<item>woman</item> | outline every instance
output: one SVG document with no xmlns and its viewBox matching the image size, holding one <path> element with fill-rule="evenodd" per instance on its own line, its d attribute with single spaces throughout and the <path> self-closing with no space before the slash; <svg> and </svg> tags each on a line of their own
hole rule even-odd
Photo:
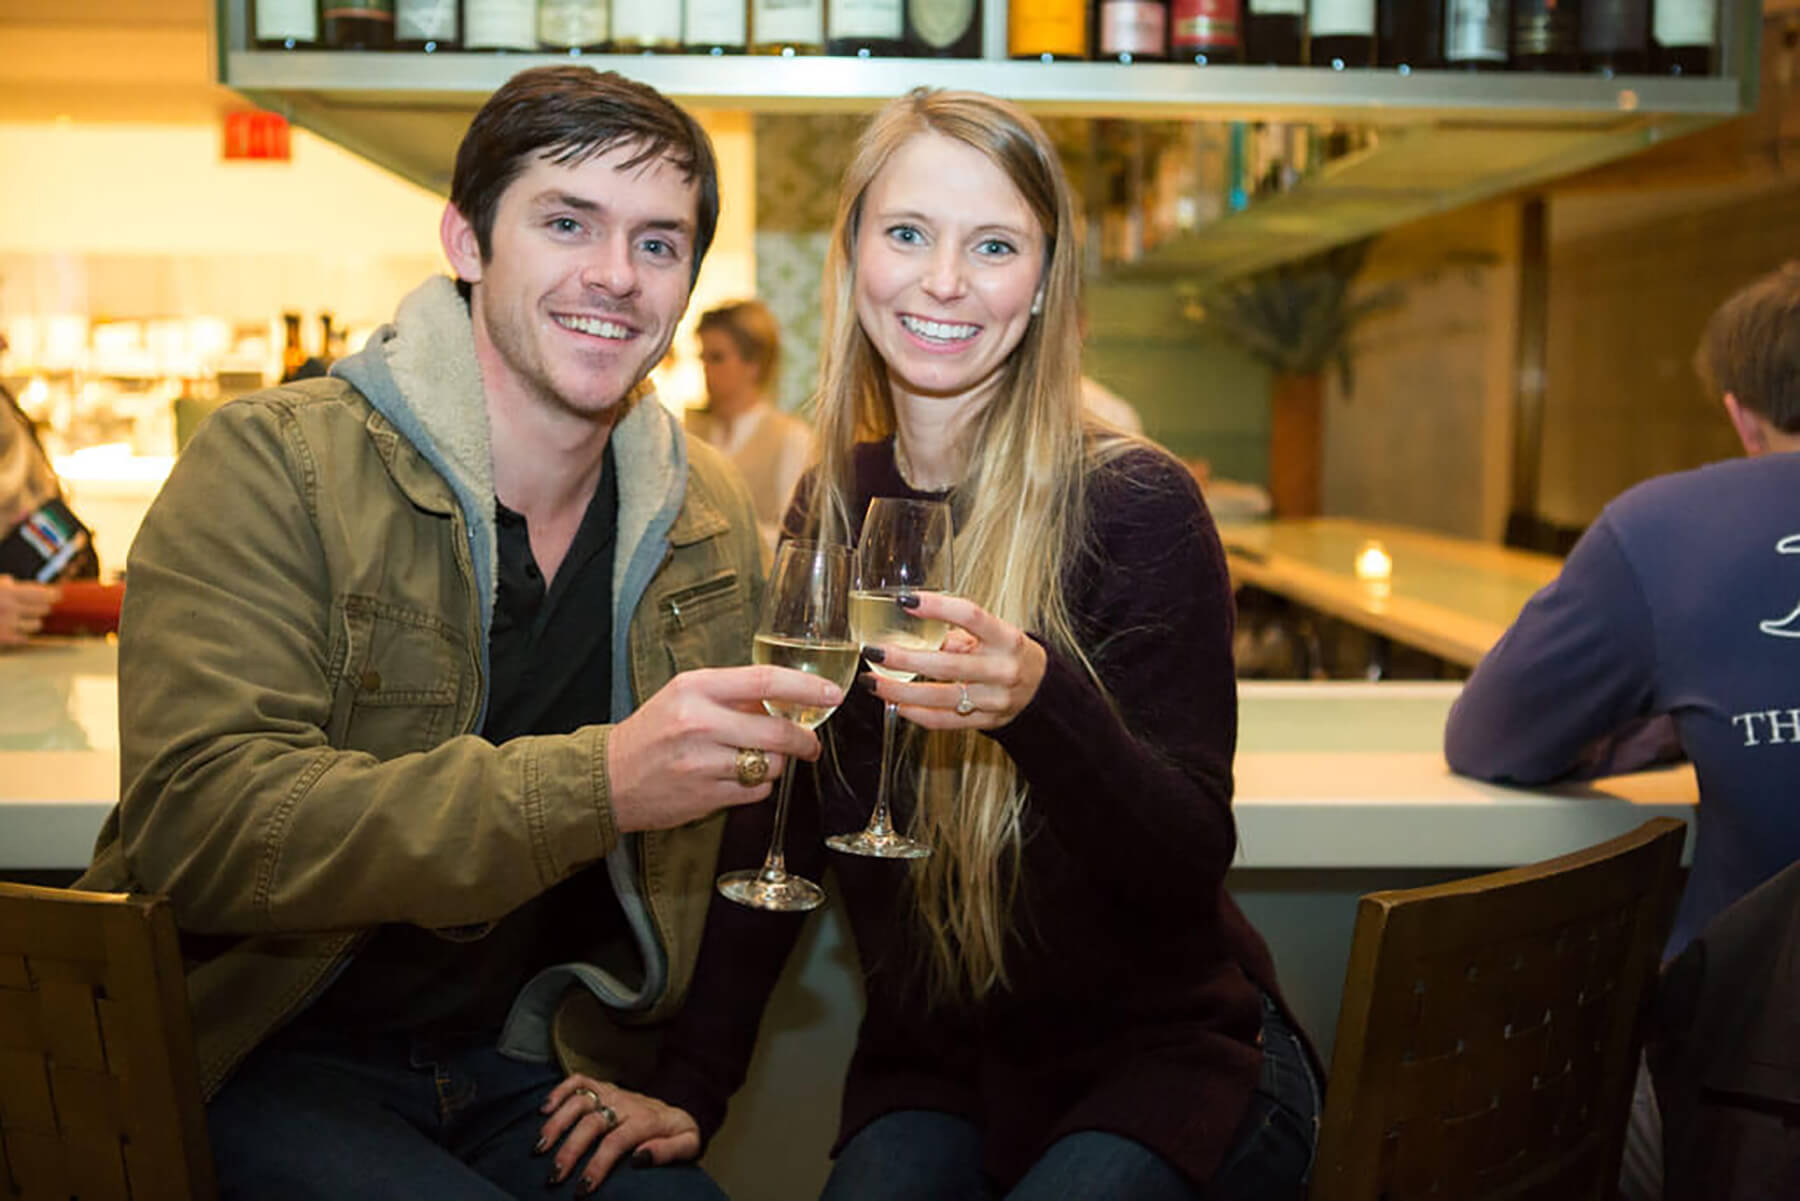
<svg viewBox="0 0 1800 1201">
<path fill-rule="evenodd" d="M 869 658 L 921 673 L 911 684 L 875 678 L 831 720 L 840 770 L 820 769 L 820 804 L 795 803 L 787 865 L 810 876 L 826 867 L 822 833 L 860 827 L 874 793 L 882 698 L 916 726 L 917 785 L 899 808 L 935 852 L 916 864 L 832 856 L 862 962 L 868 1007 L 844 1090 L 843 1121 L 826 1198 L 1298 1198 L 1310 1164 L 1319 1094 L 1307 1053 L 1282 1010 L 1267 950 L 1222 888 L 1236 845 L 1230 806 L 1235 717 L 1230 586 L 1216 534 L 1189 473 L 1155 447 L 1082 422 L 1079 407 L 1079 257 L 1069 188 L 1042 130 L 1017 108 L 982 95 L 916 92 L 892 104 L 868 128 L 844 181 L 827 271 L 827 346 L 819 409 L 820 458 L 790 525 L 851 541 L 870 496 L 947 497 L 956 515 L 957 596 L 918 594 L 916 612 L 956 627 L 938 653 L 870 647 Z M 562 1089 L 596 1088 L 625 1118 L 588 1171 L 629 1150 L 660 1162 L 695 1153 L 744 1075 L 762 1005 L 797 931 L 797 920 L 714 902 L 695 983 L 648 1090 L 657 1102 L 574 1077 Z M 769 833 L 767 805 L 731 816 L 720 868 L 757 864 Z"/>
</svg>

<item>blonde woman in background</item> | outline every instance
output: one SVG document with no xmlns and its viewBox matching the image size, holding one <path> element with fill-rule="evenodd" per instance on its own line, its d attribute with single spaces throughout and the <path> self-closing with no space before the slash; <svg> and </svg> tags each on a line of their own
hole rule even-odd
<svg viewBox="0 0 1800 1201">
<path fill-rule="evenodd" d="M 721 306 L 703 313 L 697 327 L 707 391 L 707 406 L 686 412 L 686 431 L 722 449 L 748 482 L 765 541 L 771 548 L 794 487 L 804 470 L 811 449 L 812 431 L 807 423 L 776 408 L 769 400 L 779 372 L 781 353 L 779 327 L 767 306 L 753 298 Z"/>
<path fill-rule="evenodd" d="M 826 343 L 819 408 L 820 461 L 790 515 L 791 530 L 852 541 L 871 496 L 947 498 L 956 517 L 956 595 L 919 593 L 910 608 L 954 627 L 940 652 L 869 647 L 868 658 L 921 675 L 910 684 L 870 678 L 831 720 L 838 768 L 819 770 L 819 804 L 795 804 L 786 845 L 788 867 L 813 877 L 827 866 L 823 834 L 862 827 L 874 795 L 883 698 L 918 728 L 910 760 L 922 763 L 896 814 L 934 853 L 915 862 L 830 856 L 862 964 L 867 1010 L 845 1083 L 835 1165 L 824 1195 L 833 1200 L 1108 1197 L 1109 1201 L 1299 1198 L 1311 1164 L 1319 1098 L 1312 1058 L 1282 1004 L 1268 950 L 1223 888 L 1236 845 L 1231 803 L 1236 714 L 1230 582 L 1214 527 L 1190 473 L 1157 447 L 1084 421 L 1079 406 L 1079 254 L 1069 187 L 1042 129 L 1013 105 L 980 94 L 917 91 L 891 104 L 868 126 L 844 181 L 826 274 Z M 745 1075 L 762 1009 L 802 920 L 714 901 L 688 1002 L 667 1040 L 649 1091 L 694 1124 L 620 1132 L 599 1154 L 662 1161 L 699 1154 Z M 720 868 L 755 866 L 770 835 L 770 815 L 760 806 L 730 816 Z"/>
</svg>

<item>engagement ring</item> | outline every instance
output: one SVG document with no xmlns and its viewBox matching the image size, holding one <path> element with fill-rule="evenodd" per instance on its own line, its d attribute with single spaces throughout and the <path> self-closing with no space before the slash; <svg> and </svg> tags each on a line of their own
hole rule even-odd
<svg viewBox="0 0 1800 1201">
<path fill-rule="evenodd" d="M 976 711 L 976 706 L 969 696 L 968 685 L 964 682 L 959 682 L 960 697 L 955 707 L 955 711 L 959 716 L 967 717 Z"/>
</svg>

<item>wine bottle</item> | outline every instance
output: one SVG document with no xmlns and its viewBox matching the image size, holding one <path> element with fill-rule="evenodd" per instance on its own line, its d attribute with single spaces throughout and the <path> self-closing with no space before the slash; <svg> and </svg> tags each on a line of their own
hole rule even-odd
<svg viewBox="0 0 1800 1201">
<path fill-rule="evenodd" d="M 317 0 L 255 0 L 253 16 L 253 43 L 259 49 L 296 49 L 317 47 L 319 31 Z"/>
<path fill-rule="evenodd" d="M 825 17 L 824 0 L 752 0 L 750 22 L 750 49 L 752 53 L 788 55 L 820 54 L 823 48 Z"/>
<path fill-rule="evenodd" d="M 1512 0 L 1512 38 L 1509 63 L 1514 70 L 1563 72 L 1575 70 L 1579 63 L 1579 12 L 1577 0 Z"/>
<path fill-rule="evenodd" d="M 1240 0 L 1173 0 L 1170 16 L 1170 57 L 1176 60 L 1204 65 L 1237 63 L 1242 58 Z"/>
<path fill-rule="evenodd" d="M 575 53 L 600 52 L 608 48 L 610 16 L 608 0 L 537 0 L 537 41 L 540 48 L 552 52 Z"/>
<path fill-rule="evenodd" d="M 831 0 L 827 12 L 825 51 L 829 55 L 854 57 L 897 56 L 903 52 L 904 21 L 904 0 Z"/>
<path fill-rule="evenodd" d="M 1299 65 L 1302 61 L 1303 38 L 1306 21 L 1306 0 L 1244 0 L 1243 58 L 1246 63 L 1273 65 Z"/>
<path fill-rule="evenodd" d="M 1082 0 L 1011 0 L 1008 9 L 1008 54 L 1011 58 L 1050 60 L 1057 59 L 1086 59 L 1089 54 L 1089 35 L 1086 8 Z"/>
<path fill-rule="evenodd" d="M 905 54 L 914 57 L 980 58 L 982 54 L 983 6 L 981 0 L 905 0 Z"/>
<path fill-rule="evenodd" d="M 464 0 L 464 49 L 474 51 L 532 51 L 537 49 L 537 0 Z"/>
<path fill-rule="evenodd" d="M 302 343 L 301 327 L 302 313 L 287 310 L 282 315 L 285 330 L 281 381 L 286 382 L 297 378 L 308 357 Z"/>
<path fill-rule="evenodd" d="M 748 10 L 745 0 L 684 0 L 682 15 L 684 31 L 684 48 L 689 53 L 714 55 L 741 54 L 747 50 Z"/>
<path fill-rule="evenodd" d="M 384 50 L 392 48 L 394 37 L 394 0 L 325 0 L 321 8 L 321 21 L 324 44 L 327 48 L 341 50 Z"/>
<path fill-rule="evenodd" d="M 457 0 L 395 0 L 395 49 L 428 52 L 447 51 L 460 49 L 460 15 Z"/>
<path fill-rule="evenodd" d="M 1580 22 L 1581 65 L 1584 70 L 1600 72 L 1608 76 L 1641 73 L 1649 68 L 1649 0 L 1584 0 Z"/>
<path fill-rule="evenodd" d="M 1444 0 L 1377 0 L 1376 61 L 1378 66 L 1406 71 L 1441 67 L 1444 61 L 1443 8 Z"/>
<path fill-rule="evenodd" d="M 614 52 L 631 54 L 679 52 L 683 44 L 682 8 L 668 0 L 611 0 L 611 45 Z"/>
<path fill-rule="evenodd" d="M 1100 0 L 1096 13 L 1096 31 L 1094 41 L 1099 59 L 1127 63 L 1139 61 L 1161 61 L 1168 57 L 1169 11 L 1166 0 Z"/>
<path fill-rule="evenodd" d="M 1655 73 L 1673 75 L 1708 75 L 1713 73 L 1718 16 L 1715 0 L 1654 0 L 1651 68 Z"/>
<path fill-rule="evenodd" d="M 1308 60 L 1311 66 L 1338 69 L 1372 66 L 1374 55 L 1375 0 L 1312 0 L 1308 16 Z"/>
<path fill-rule="evenodd" d="M 1444 31 L 1444 57 L 1447 67 L 1465 70 L 1497 70 L 1506 67 L 1509 12 L 1508 0 L 1446 0 Z"/>
</svg>

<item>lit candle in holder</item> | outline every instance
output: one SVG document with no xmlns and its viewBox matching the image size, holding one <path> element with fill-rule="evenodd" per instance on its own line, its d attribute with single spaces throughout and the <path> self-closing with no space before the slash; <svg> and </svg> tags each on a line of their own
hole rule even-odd
<svg viewBox="0 0 1800 1201">
<path fill-rule="evenodd" d="M 1355 575 L 1360 581 L 1385 584 L 1392 575 L 1392 559 L 1380 541 L 1372 539 L 1364 542 L 1356 555 L 1354 566 Z"/>
</svg>

